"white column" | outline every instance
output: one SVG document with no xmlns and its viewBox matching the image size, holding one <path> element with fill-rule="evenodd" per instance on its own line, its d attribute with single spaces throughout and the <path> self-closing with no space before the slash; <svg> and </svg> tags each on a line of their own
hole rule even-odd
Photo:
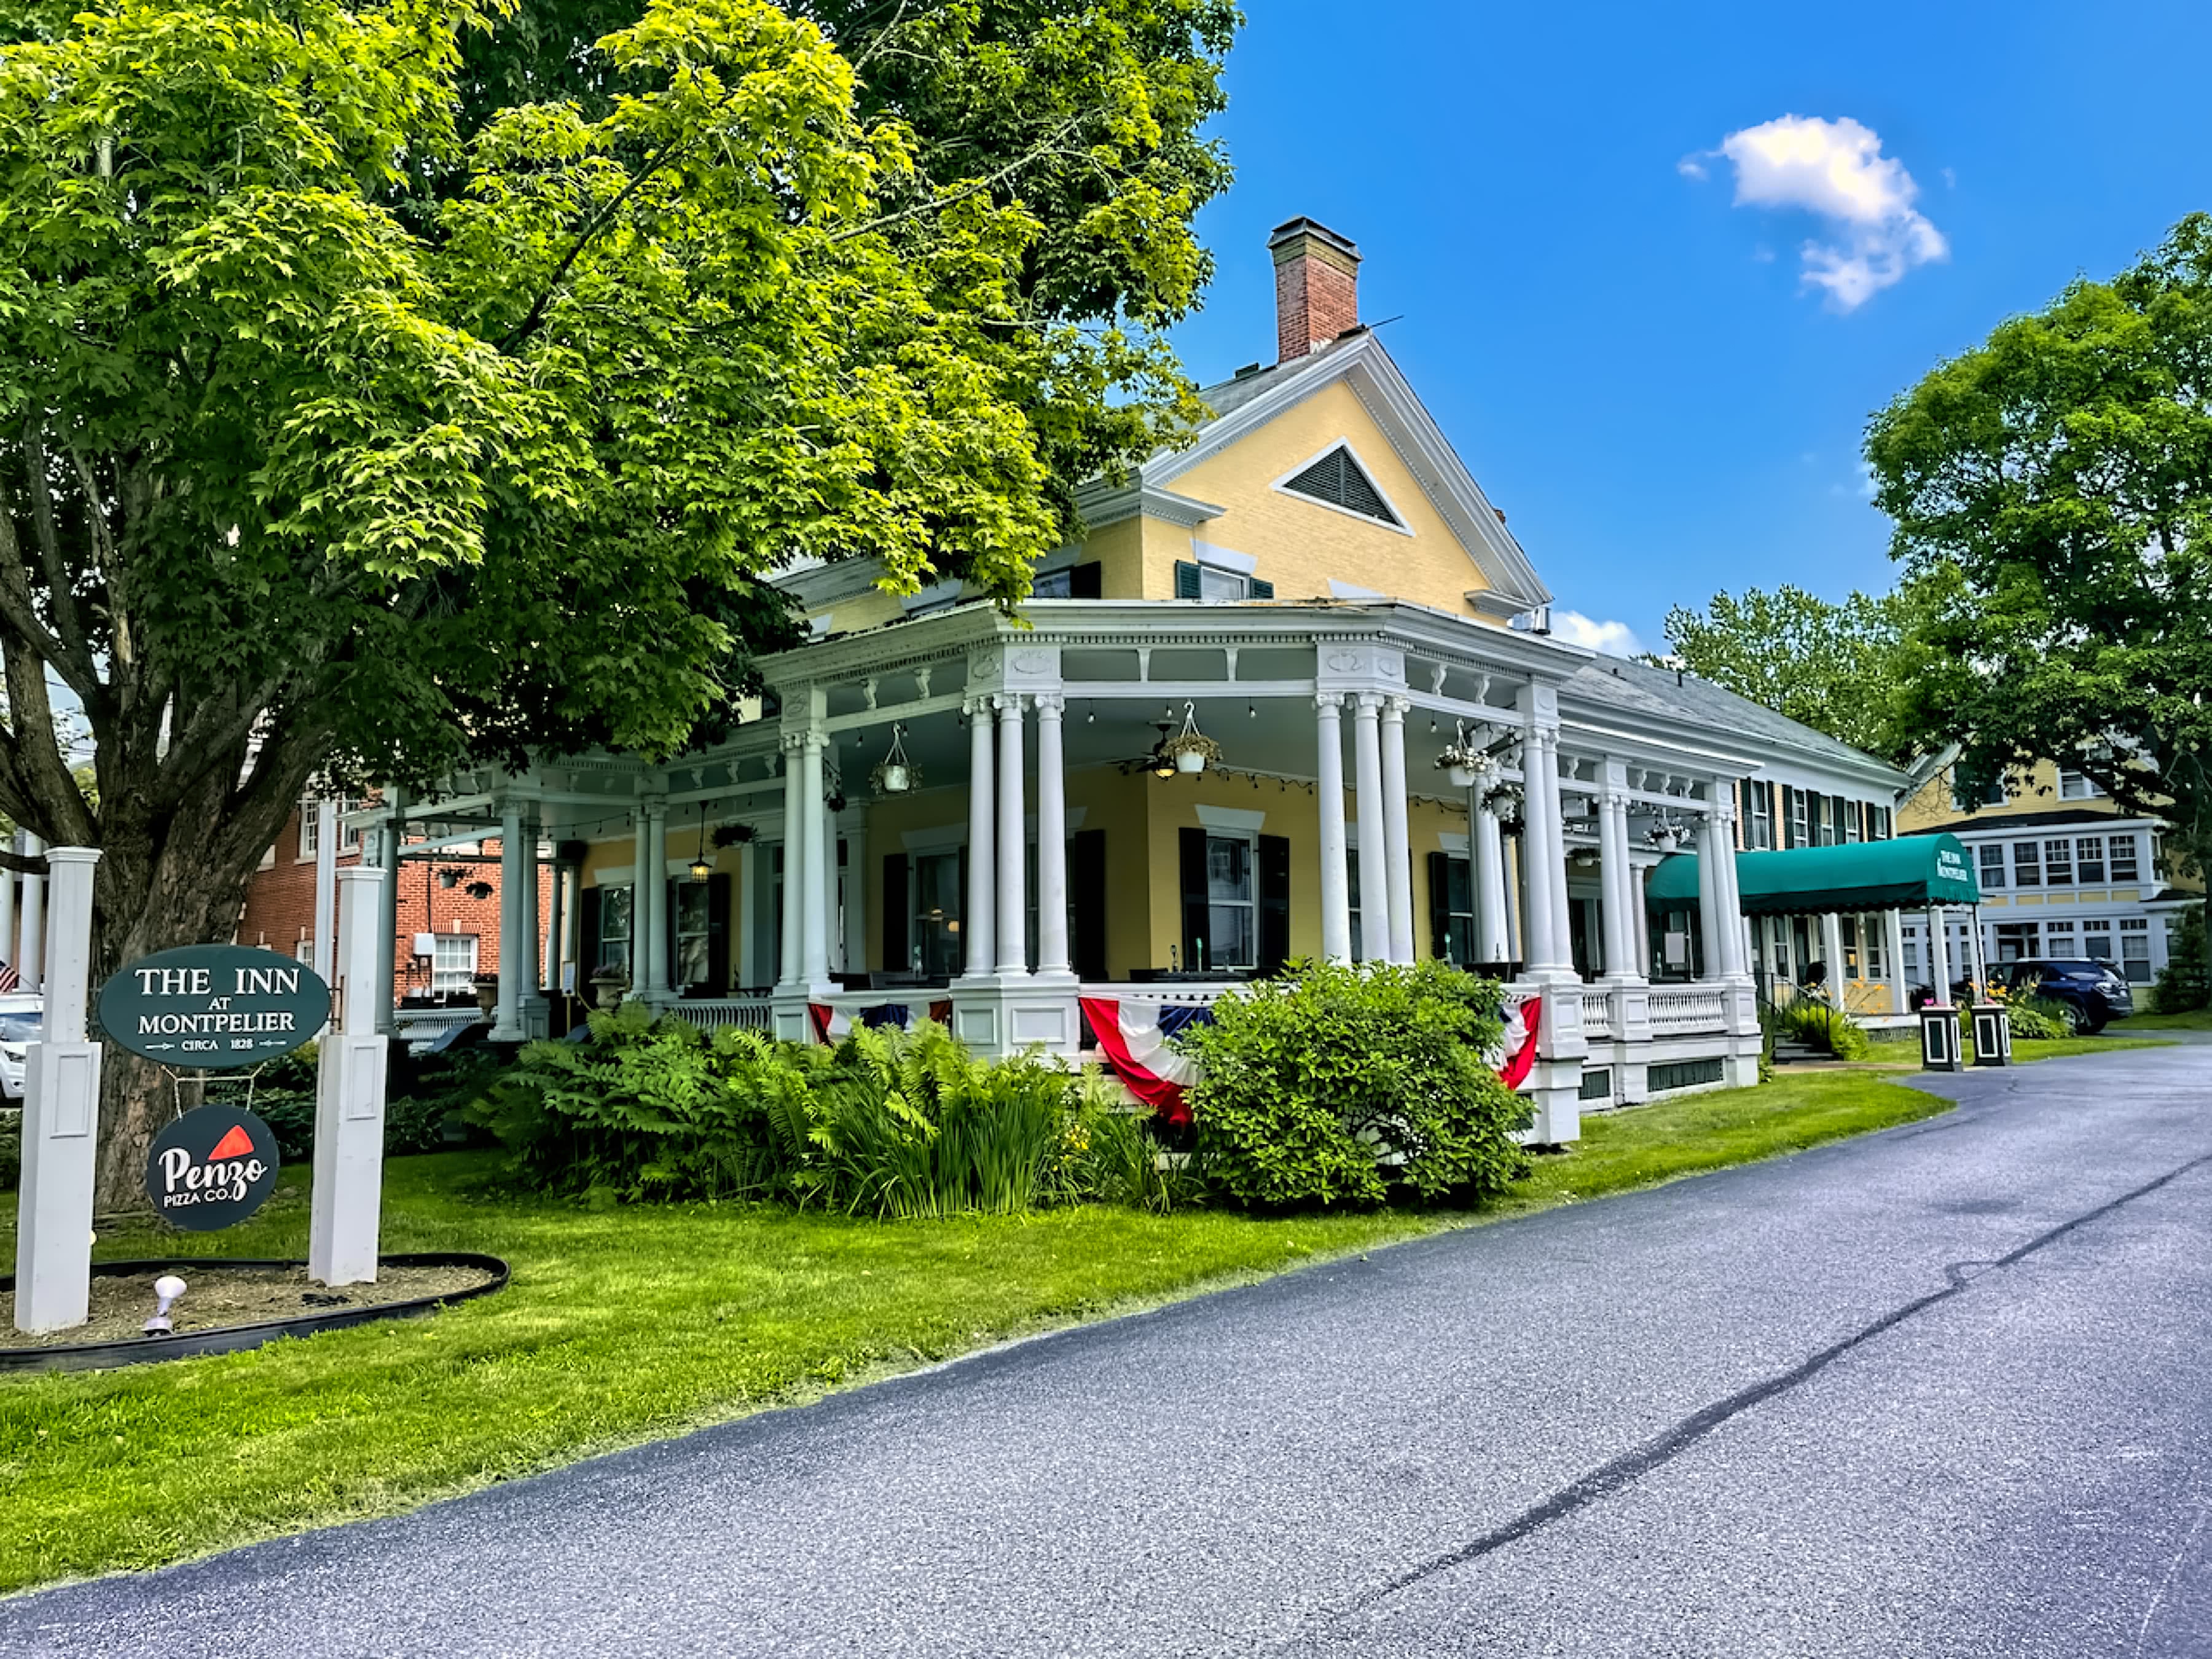
<svg viewBox="0 0 2212 1659">
<path fill-rule="evenodd" d="M 1725 936 L 1729 923 L 1722 908 L 1719 866 L 1723 855 L 1714 817 L 1709 811 L 1697 820 L 1698 875 L 1700 932 L 1704 952 L 1704 973 L 1698 977 L 1709 981 L 1724 978 L 1726 956 Z"/>
<path fill-rule="evenodd" d="M 1568 893 L 1559 751 L 1559 733 L 1556 726 L 1541 729 L 1540 756 L 1544 775 L 1544 794 L 1554 837 L 1553 854 L 1539 866 L 1548 880 L 1554 940 L 1551 959 L 1564 971 L 1572 974 L 1572 915 Z"/>
<path fill-rule="evenodd" d="M 996 800 L 992 698 L 980 696 L 963 703 L 970 730 L 970 787 L 968 823 L 969 861 L 965 914 L 962 920 L 965 946 L 965 975 L 971 977 L 988 976 L 994 963 L 993 914 L 995 902 L 996 866 L 994 856 Z"/>
<path fill-rule="evenodd" d="M 647 955 L 643 963 L 645 991 L 663 995 L 669 990 L 670 927 L 668 910 L 668 872 L 666 801 L 656 797 L 646 802 L 643 848 L 637 873 L 641 886 L 637 907 L 646 920 Z"/>
<path fill-rule="evenodd" d="M 999 853 L 996 970 L 1002 975 L 1026 975 L 1026 862 L 1022 702 L 1019 694 L 1006 693 L 999 698 L 998 717 L 1000 738 L 997 842 Z"/>
<path fill-rule="evenodd" d="M 337 855 L 339 834 L 337 799 L 325 795 L 316 801 L 317 834 L 313 893 L 314 915 L 311 931 L 311 965 L 317 975 L 329 984 L 335 971 L 334 942 Z"/>
<path fill-rule="evenodd" d="M 1891 992 L 1890 1006 L 1892 1013 L 1903 1014 L 1909 1012 L 1910 988 L 1903 964 L 1903 943 L 1901 912 L 1893 908 L 1883 913 L 1882 919 L 1885 933 L 1885 956 Z"/>
<path fill-rule="evenodd" d="M 1733 780 L 1716 779 L 1713 786 L 1716 802 L 1713 817 L 1718 855 L 1715 872 L 1722 912 L 1727 925 L 1722 959 L 1723 975 L 1735 980 L 1749 981 L 1750 962 L 1747 927 L 1742 914 L 1742 904 L 1736 863 L 1735 790 Z"/>
<path fill-rule="evenodd" d="M 1037 973 L 1041 975 L 1072 976 L 1067 927 L 1068 902 L 1062 720 L 1066 699 L 1060 693 L 1045 693 L 1035 696 L 1037 720 L 1037 866 L 1039 921 Z"/>
<path fill-rule="evenodd" d="M 1631 865 L 1628 825 L 1629 796 L 1623 791 L 1608 787 L 1601 793 L 1599 815 L 1605 980 L 1616 982 L 1641 977 L 1641 969 L 1635 957 L 1633 911 L 1635 875 Z"/>
<path fill-rule="evenodd" d="M 830 901 L 825 887 L 834 878 L 823 864 L 821 849 L 825 846 L 826 804 L 823 793 L 823 753 L 827 740 L 824 733 L 811 730 L 805 734 L 801 756 L 801 800 L 804 819 L 799 839 L 805 847 L 804 892 L 801 908 L 802 948 L 801 976 L 809 987 L 820 986 L 828 977 L 828 915 Z"/>
<path fill-rule="evenodd" d="M 1406 772 L 1404 716 L 1410 704 L 1405 697 L 1387 697 L 1381 715 L 1382 778 L 1386 839 L 1384 849 L 1389 911 L 1390 960 L 1408 965 L 1416 959 L 1411 882 L 1411 844 Z"/>
<path fill-rule="evenodd" d="M 520 1041 L 524 1036 L 520 1020 L 524 920 L 520 899 L 526 866 L 523 856 L 522 811 L 518 802 L 503 803 L 501 819 L 501 945 L 497 978 L 496 1012 L 489 1040 L 506 1043 Z"/>
<path fill-rule="evenodd" d="M 1942 907 L 1929 906 L 1927 910 L 1929 949 L 1929 958 L 1935 1006 L 1951 1006 L 1951 976 L 1945 916 Z"/>
<path fill-rule="evenodd" d="M 1973 987 L 1972 1001 L 1985 1002 L 1990 1000 L 1983 930 L 1978 906 L 1970 908 L 1969 922 L 1972 947 L 1972 954 Z"/>
<path fill-rule="evenodd" d="M 88 1316 L 101 1048 L 87 1039 L 94 872 L 100 855 L 95 848 L 63 847 L 46 852 L 54 885 L 50 959 L 42 1039 L 28 1045 L 26 1064 L 15 1273 L 15 1319 L 17 1329 L 34 1334 L 82 1325 Z"/>
<path fill-rule="evenodd" d="M 542 919 L 539 895 L 538 833 L 535 810 L 525 812 L 520 853 L 520 889 L 515 900 L 520 923 L 517 944 L 523 953 L 518 965 L 520 1004 L 524 1010 L 523 1026 L 526 1034 L 536 1035 L 531 1016 L 543 985 Z"/>
<path fill-rule="evenodd" d="M 1844 966 L 1839 914 L 1829 911 L 1820 917 L 1823 953 L 1827 957 L 1829 1002 L 1839 1011 L 1845 1006 Z"/>
<path fill-rule="evenodd" d="M 20 918 L 20 943 L 15 957 L 21 990 L 28 994 L 42 988 L 46 939 L 45 877 L 27 872 L 23 878 Z M 36 859 L 46 850 L 42 839 L 26 831 L 21 837 L 25 856 Z"/>
<path fill-rule="evenodd" d="M 1506 961 L 1525 965 L 1528 960 L 1526 903 L 1525 804 L 1522 823 L 1508 845 L 1504 843 L 1501 827 L 1501 876 L 1506 908 Z"/>
<path fill-rule="evenodd" d="M 1513 958 L 1508 928 L 1506 881 L 1502 834 L 1497 812 L 1487 792 L 1478 787 L 1470 795 L 1470 836 L 1471 869 L 1477 912 L 1477 961 L 1500 963 Z"/>
<path fill-rule="evenodd" d="M 1571 956 L 1559 954 L 1567 923 L 1558 913 L 1553 873 L 1556 869 L 1564 879 L 1564 838 L 1555 770 L 1547 764 L 1557 732 L 1546 727 L 1532 726 L 1524 735 L 1522 748 L 1523 793 L 1523 829 L 1521 843 L 1525 900 L 1523 930 L 1527 968 L 1560 975 L 1571 970 Z"/>
<path fill-rule="evenodd" d="M 1632 865 L 1629 873 L 1635 965 L 1634 972 L 1638 979 L 1648 979 L 1651 957 L 1648 907 L 1646 902 L 1643 866 Z"/>
<path fill-rule="evenodd" d="M 822 873 L 817 887 L 822 908 L 824 933 L 823 970 L 824 977 L 839 967 L 843 941 L 839 898 L 838 843 L 841 838 L 836 813 L 830 809 L 826 798 L 821 813 L 820 866 Z M 825 791 L 828 787 L 826 766 L 830 740 L 825 739 Z"/>
<path fill-rule="evenodd" d="M 759 980 L 756 884 L 757 878 L 755 842 L 746 842 L 738 846 L 738 870 L 737 883 L 739 896 L 736 920 L 738 975 L 740 987 L 750 989 L 760 983 Z"/>
<path fill-rule="evenodd" d="M 805 739 L 800 733 L 787 733 L 782 739 L 784 775 L 783 856 L 780 981 L 785 986 L 798 986 L 804 978 L 804 892 L 808 863 L 805 787 L 802 757 Z"/>
<path fill-rule="evenodd" d="M 1391 957 L 1389 913 L 1389 881 L 1384 851 L 1386 828 L 1378 716 L 1385 697 L 1378 693 L 1359 693 L 1354 714 L 1356 814 L 1361 835 L 1358 852 L 1361 888 L 1361 949 L 1364 959 L 1387 961 Z"/>
<path fill-rule="evenodd" d="M 1317 731 L 1317 793 L 1319 817 L 1322 955 L 1326 960 L 1348 962 L 1352 957 L 1340 720 L 1343 693 L 1324 690 L 1315 696 Z"/>
<path fill-rule="evenodd" d="M 378 943 L 379 984 L 376 1030 L 389 1036 L 394 1029 L 397 939 L 398 928 L 398 893 L 399 852 L 404 824 L 400 811 L 404 799 L 395 788 L 392 795 L 392 809 L 378 834 L 378 862 L 385 875 L 380 887 Z"/>
<path fill-rule="evenodd" d="M 855 973 L 866 971 L 868 958 L 868 915 L 866 900 L 868 887 L 867 839 L 864 823 L 848 827 L 842 832 L 847 854 L 845 887 L 843 947 L 846 970 Z"/>
<path fill-rule="evenodd" d="M 325 1038 L 319 1048 L 309 1253 L 310 1277 L 327 1285 L 374 1282 L 377 1276 L 388 1039 L 374 1030 L 379 992 L 377 935 L 385 873 L 380 869 L 353 866 L 337 874 L 339 914 L 334 959 L 340 992 L 338 1030 Z"/>
</svg>

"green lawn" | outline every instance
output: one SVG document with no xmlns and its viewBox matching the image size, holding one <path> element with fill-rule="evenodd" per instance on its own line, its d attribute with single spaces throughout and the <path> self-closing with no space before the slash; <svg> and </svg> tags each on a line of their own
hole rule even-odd
<svg viewBox="0 0 2212 1659">
<path fill-rule="evenodd" d="M 1543 1158 L 1511 1195 L 1477 1213 L 1406 1213 L 1259 1220 L 1199 1211 L 1160 1218 L 1094 1206 L 1021 1218 L 880 1224 L 768 1209 L 692 1206 L 592 1212 L 498 1191 L 493 1156 L 462 1153 L 395 1160 L 387 1173 L 386 1248 L 485 1249 L 510 1260 L 515 1278 L 507 1291 L 425 1318 L 281 1343 L 252 1352 L 112 1371 L 0 1379 L 0 1589 L 164 1563 L 314 1524 L 387 1512 L 1031 1332 L 1263 1275 L 1329 1255 L 1610 1194 L 1937 1114 L 1948 1103 L 1863 1073 L 1803 1076 L 1588 1121 L 1577 1150 Z M 147 1230 L 104 1235 L 100 1254 L 305 1255 L 304 1188 L 291 1183 L 255 1221 L 226 1234 L 154 1240 Z M 0 1266 L 13 1259 L 13 1195 L 0 1195 Z"/>
<path fill-rule="evenodd" d="M 2130 1033 L 2137 1031 L 2182 1030 L 2212 1030 L 2212 1008 L 2178 1011 L 2171 1013 L 2145 1012 L 2112 1024 L 2106 1030 L 2118 1033 Z"/>
<path fill-rule="evenodd" d="M 2104 1035 L 2096 1036 L 2078 1036 L 2038 1040 L 2014 1038 L 2013 1048 L 2015 1063 L 2137 1048 L 2172 1046 L 2171 1042 L 2154 1038 L 2136 1038 Z M 1969 1059 L 1976 1052 L 1970 1036 L 1964 1047 Z M 2117 1025 L 2107 1030 L 2118 1030 Z"/>
</svg>

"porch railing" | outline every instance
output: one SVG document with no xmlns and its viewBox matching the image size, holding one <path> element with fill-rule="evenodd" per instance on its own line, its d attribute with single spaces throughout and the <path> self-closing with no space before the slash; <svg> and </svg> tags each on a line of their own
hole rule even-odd
<svg viewBox="0 0 2212 1659">
<path fill-rule="evenodd" d="M 1168 984 L 1106 982 L 1084 983 L 1079 989 L 1084 997 L 1109 997 L 1121 1000 L 1156 1005 L 1210 1006 L 1224 995 L 1245 987 L 1239 981 Z"/>
<path fill-rule="evenodd" d="M 684 1000 L 670 1005 L 665 1012 L 705 1031 L 732 1026 L 766 1032 L 773 1029 L 772 1006 L 766 999 L 752 998 Z"/>
<path fill-rule="evenodd" d="M 1591 1040 L 1610 1040 L 1613 1036 L 1613 1006 L 1612 996 L 1603 990 L 1589 989 L 1581 993 L 1581 1024 L 1585 1037 Z"/>
<path fill-rule="evenodd" d="M 477 1006 L 463 1008 L 398 1009 L 393 1012 L 393 1030 L 396 1036 L 411 1048 L 422 1049 L 449 1032 L 485 1020 L 486 1017 Z"/>
<path fill-rule="evenodd" d="M 1726 1030 L 1728 993 L 1723 987 L 1652 987 L 1648 994 L 1650 1024 L 1654 1036 L 1674 1036 Z"/>
</svg>

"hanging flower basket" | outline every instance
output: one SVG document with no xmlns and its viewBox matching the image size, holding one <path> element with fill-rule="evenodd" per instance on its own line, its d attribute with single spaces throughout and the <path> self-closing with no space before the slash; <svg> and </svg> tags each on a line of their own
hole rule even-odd
<svg viewBox="0 0 2212 1659">
<path fill-rule="evenodd" d="M 1461 720 L 1455 741 L 1446 746 L 1435 762 L 1438 769 L 1447 770 L 1451 785 L 1459 789 L 1470 789 L 1495 777 L 1499 769 L 1495 757 L 1469 738 L 1466 721 Z"/>
<path fill-rule="evenodd" d="M 1521 787 L 1507 784 L 1493 789 L 1488 794 L 1489 809 L 1498 817 L 1501 830 L 1517 834 L 1523 826 L 1523 797 Z"/>
<path fill-rule="evenodd" d="M 912 763 L 903 750 L 903 724 L 894 725 L 893 744 L 885 758 L 874 768 L 872 774 L 872 784 L 878 796 L 891 796 L 911 793 L 920 787 L 921 777 L 921 769 Z"/>
<path fill-rule="evenodd" d="M 718 826 L 712 833 L 713 844 L 719 848 L 749 843 L 755 840 L 756 828 L 749 823 L 738 823 Z"/>
<path fill-rule="evenodd" d="M 1163 741 L 1158 753 L 1173 762 L 1176 773 L 1196 775 L 1223 757 L 1220 744 L 1196 729 L 1194 704 L 1186 702 L 1186 718 L 1182 731 Z"/>
</svg>

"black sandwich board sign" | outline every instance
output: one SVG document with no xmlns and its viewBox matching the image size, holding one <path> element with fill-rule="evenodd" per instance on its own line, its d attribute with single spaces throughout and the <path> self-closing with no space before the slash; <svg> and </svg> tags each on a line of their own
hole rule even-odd
<svg viewBox="0 0 2212 1659">
<path fill-rule="evenodd" d="M 275 1186 L 280 1163 L 275 1135 L 254 1113 L 225 1105 L 206 1105 L 182 1115 L 155 1136 L 149 1158 L 145 1187 L 159 1215 L 176 1226 L 191 1231 L 215 1231 L 245 1220 L 262 1206 Z"/>
<path fill-rule="evenodd" d="M 184 946 L 155 953 L 123 968 L 102 986 L 96 1002 L 97 1022 L 109 1038 L 137 1054 L 177 1069 L 231 1069 L 257 1065 L 297 1048 L 314 1036 L 329 1018 L 331 998 L 327 986 L 308 966 L 270 951 L 228 945 Z"/>
</svg>

